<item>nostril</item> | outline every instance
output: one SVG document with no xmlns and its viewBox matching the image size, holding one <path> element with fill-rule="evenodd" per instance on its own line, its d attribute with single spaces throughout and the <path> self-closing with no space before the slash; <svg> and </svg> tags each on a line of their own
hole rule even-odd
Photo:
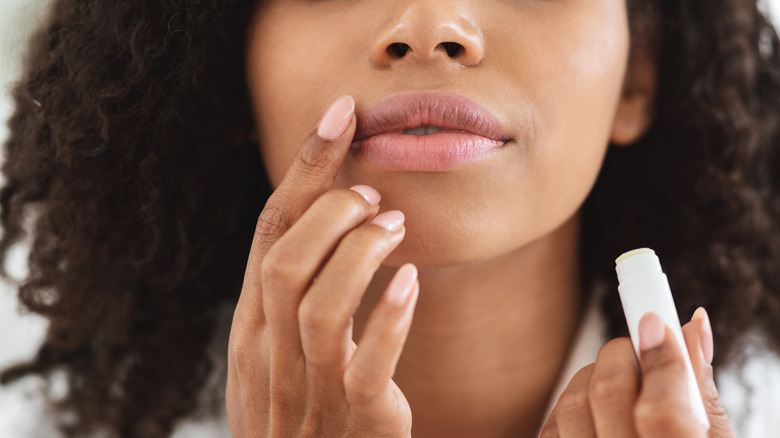
<svg viewBox="0 0 780 438">
<path fill-rule="evenodd" d="M 437 44 L 436 49 L 439 50 L 444 49 L 444 50 L 450 58 L 455 58 L 459 57 L 465 53 L 465 48 L 462 44 L 454 42 L 445 42 Z M 387 45 L 386 50 L 391 59 L 396 58 L 394 59 L 402 58 L 407 55 L 411 48 L 409 44 L 398 42 Z"/>
<path fill-rule="evenodd" d="M 391 43 L 387 48 L 387 52 L 392 56 L 399 58 L 405 56 L 410 47 L 410 46 L 404 43 Z"/>
<path fill-rule="evenodd" d="M 439 44 L 444 47 L 448 55 L 453 58 L 459 55 L 464 49 L 464 48 L 461 44 L 453 42 L 446 42 Z"/>
</svg>

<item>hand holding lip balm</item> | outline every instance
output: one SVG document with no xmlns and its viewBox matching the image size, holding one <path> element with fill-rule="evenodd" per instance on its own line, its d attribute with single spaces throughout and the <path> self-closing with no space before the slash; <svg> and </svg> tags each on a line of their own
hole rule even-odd
<svg viewBox="0 0 780 438">
<path fill-rule="evenodd" d="M 688 376 L 688 391 L 692 409 L 697 420 L 709 429 L 710 425 L 686 346 L 679 319 L 666 275 L 662 271 L 659 259 L 653 250 L 648 248 L 640 248 L 625 253 L 616 259 L 616 269 L 619 282 L 618 289 L 635 352 L 640 358 L 639 339 L 639 322 L 644 315 L 651 312 L 657 314 L 673 333 L 684 358 Z"/>
</svg>

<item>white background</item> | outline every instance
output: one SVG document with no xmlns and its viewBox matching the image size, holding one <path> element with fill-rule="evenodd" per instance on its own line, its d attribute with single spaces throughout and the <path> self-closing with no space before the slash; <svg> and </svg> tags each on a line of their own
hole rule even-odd
<svg viewBox="0 0 780 438">
<path fill-rule="evenodd" d="M 41 14 L 43 2 L 39 0 L 0 0 L 0 145 L 7 134 L 5 122 L 11 111 L 8 96 L 9 85 L 16 73 L 27 33 L 35 25 L 36 19 Z M 31 356 L 42 339 L 45 327 L 43 320 L 20 311 L 13 287 L 0 284 L 0 368 Z M 776 20 L 780 17 L 780 0 L 766 0 L 764 6 Z M 14 271 L 20 275 L 24 272 L 24 254 L 20 251 L 10 262 Z"/>
</svg>

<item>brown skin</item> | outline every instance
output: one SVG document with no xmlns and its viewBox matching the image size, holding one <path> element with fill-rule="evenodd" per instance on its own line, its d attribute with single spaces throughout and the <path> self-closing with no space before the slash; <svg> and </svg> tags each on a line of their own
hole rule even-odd
<svg viewBox="0 0 780 438">
<path fill-rule="evenodd" d="M 369 1 L 353 2 L 263 1 L 249 31 L 248 76 L 263 156 L 272 184 L 277 185 L 306 136 L 331 102 L 345 93 L 355 97 L 357 116 L 386 96 L 402 91 L 436 91 L 461 93 L 489 109 L 506 127 L 514 139 L 491 159 L 449 173 L 413 174 L 388 171 L 356 161 L 350 153 L 336 179 L 335 187 L 346 188 L 358 183 L 372 186 L 383 195 L 382 209 L 399 209 L 407 215 L 408 238 L 388 262 L 395 266 L 409 261 L 424 267 L 446 267 L 489 259 L 506 254 L 552 233 L 576 213 L 595 181 L 613 127 L 629 50 L 627 18 L 622 0 L 559 2 L 492 2 L 489 6 L 473 1 L 442 2 L 434 1 L 397 2 Z M 398 60 L 389 56 L 386 48 L 396 41 L 410 45 L 410 53 Z M 463 46 L 463 54 L 451 59 L 439 42 L 457 42 Z"/>
<path fill-rule="evenodd" d="M 414 436 L 533 436 L 538 429 L 580 316 L 578 212 L 595 179 L 609 141 L 629 145 L 647 129 L 654 77 L 643 64 L 649 57 L 633 57 L 626 78 L 629 44 L 625 6 L 622 0 L 554 2 L 313 2 L 276 0 L 260 4 L 249 35 L 248 75 L 263 155 L 271 182 L 278 187 L 261 215 L 231 333 L 227 395 L 228 418 L 234 436 L 409 436 L 414 417 Z M 412 89 L 463 93 L 492 111 L 513 135 L 513 140 L 491 159 L 449 172 L 408 174 L 380 169 L 354 160 L 348 149 L 355 129 L 355 117 L 385 96 Z M 639 367 L 627 340 L 616 340 L 604 347 L 596 363 L 574 377 L 545 427 L 544 436 L 580 436 L 591 427 L 593 436 L 610 436 L 609 424 L 624 427 L 622 436 L 703 436 L 679 395 L 685 394 L 684 373 L 669 335 L 661 346 L 647 350 Z M 714 425 L 712 436 L 731 436 L 701 346 L 701 320 L 685 325 L 689 350 L 700 355 L 693 361 Z M 343 93 L 355 96 L 356 114 L 337 141 L 323 139 L 311 130 L 329 104 Z M 410 260 L 420 268 L 419 282 L 403 305 L 392 304 L 384 291 L 394 268 Z M 404 229 L 391 233 L 369 222 L 380 210 L 402 210 L 407 218 Z M 346 187 L 366 183 L 383 195 L 379 209 Z M 398 42 L 409 44 L 410 52 L 400 59 L 388 55 L 387 45 Z M 458 42 L 465 50 L 449 58 L 441 42 Z M 627 383 L 610 392 L 612 377 Z M 612 404 L 612 393 L 619 394 L 622 403 Z"/>
</svg>

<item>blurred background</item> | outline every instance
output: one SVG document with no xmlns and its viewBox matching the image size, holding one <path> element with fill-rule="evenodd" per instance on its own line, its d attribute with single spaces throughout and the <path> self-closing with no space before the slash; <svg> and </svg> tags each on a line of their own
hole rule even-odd
<svg viewBox="0 0 780 438">
<path fill-rule="evenodd" d="M 0 145 L 4 142 L 8 132 L 6 122 L 12 111 L 9 94 L 11 85 L 19 71 L 20 61 L 23 57 L 26 39 L 45 13 L 46 0 L 0 0 Z M 45 324 L 41 319 L 26 313 L 17 304 L 14 285 L 0 282 L 0 369 L 33 355 L 44 334 Z M 24 277 L 26 252 L 21 247 L 8 262 L 9 267 L 17 278 Z M 763 0 L 762 6 L 773 18 L 776 23 L 780 23 L 780 0 Z"/>
</svg>

